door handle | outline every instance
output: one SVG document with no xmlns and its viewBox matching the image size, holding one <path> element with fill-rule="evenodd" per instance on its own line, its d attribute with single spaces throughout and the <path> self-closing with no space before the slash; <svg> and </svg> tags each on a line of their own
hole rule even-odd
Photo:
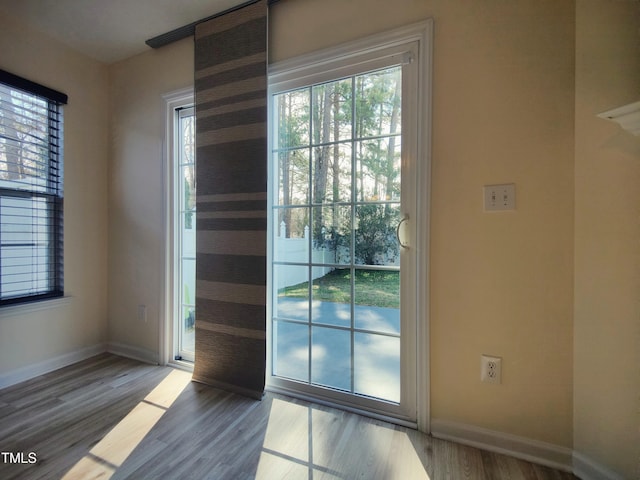
<svg viewBox="0 0 640 480">
<path fill-rule="evenodd" d="M 400 238 L 400 229 L 403 223 L 409 220 L 409 214 L 405 214 L 405 215 L 400 221 L 397 226 L 396 231 L 396 235 L 398 243 L 402 248 L 409 249 L 409 244 L 405 243 L 402 242 Z"/>
</svg>

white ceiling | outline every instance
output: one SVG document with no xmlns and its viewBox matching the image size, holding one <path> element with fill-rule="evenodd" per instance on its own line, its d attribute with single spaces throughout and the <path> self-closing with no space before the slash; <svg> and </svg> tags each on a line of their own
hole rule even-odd
<svg viewBox="0 0 640 480">
<path fill-rule="evenodd" d="M 146 40 L 212 15 L 244 2 L 243 0 L 0 0 L 0 15 L 14 18 L 20 23 L 26 24 L 93 58 L 105 63 L 112 63 L 141 53 L 151 48 L 144 44 Z"/>
</svg>

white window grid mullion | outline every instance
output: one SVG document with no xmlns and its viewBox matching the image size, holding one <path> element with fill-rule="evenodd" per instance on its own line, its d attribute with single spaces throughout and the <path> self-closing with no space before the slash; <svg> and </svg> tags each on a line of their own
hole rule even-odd
<svg viewBox="0 0 640 480">
<path fill-rule="evenodd" d="M 314 210 L 313 205 L 314 195 L 313 186 L 314 182 L 313 173 L 313 135 L 315 126 L 314 123 L 314 107 L 313 86 L 308 86 L 309 100 L 309 136 L 308 155 L 309 163 L 308 167 L 309 197 L 308 199 L 307 214 L 309 221 L 310 233 L 307 238 L 308 246 L 308 264 L 307 262 L 308 284 L 307 315 L 308 329 L 308 383 L 312 385 L 313 359 L 313 341 L 312 312 L 313 292 L 312 283 L 313 273 L 311 265 L 312 255 L 312 237 Z"/>
</svg>

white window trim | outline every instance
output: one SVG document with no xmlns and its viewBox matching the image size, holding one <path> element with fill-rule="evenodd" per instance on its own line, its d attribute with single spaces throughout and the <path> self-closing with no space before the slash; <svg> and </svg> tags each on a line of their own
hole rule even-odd
<svg viewBox="0 0 640 480">
<path fill-rule="evenodd" d="M 174 331 L 174 288 L 173 283 L 176 271 L 174 251 L 175 247 L 175 228 L 173 214 L 175 209 L 174 186 L 175 182 L 173 164 L 176 146 L 175 115 L 175 110 L 180 107 L 194 104 L 194 87 L 188 87 L 162 95 L 164 104 L 165 118 L 165 137 L 163 169 L 163 189 L 164 193 L 163 216 L 163 226 L 164 236 L 163 240 L 162 283 L 162 290 L 160 310 L 162 319 L 159 330 L 159 357 L 161 365 L 170 365 L 189 370 L 193 370 L 193 363 L 176 361 L 174 355 L 177 340 Z"/>
<path fill-rule="evenodd" d="M 0 309 L 0 318 L 11 317 L 19 315 L 26 315 L 41 311 L 54 309 L 64 307 L 70 304 L 73 298 L 73 297 L 69 295 L 55 298 L 16 304 L 14 305 L 6 305 Z"/>
<path fill-rule="evenodd" d="M 416 299 L 416 405 L 417 427 L 424 432 L 430 432 L 429 359 L 429 243 L 430 203 L 431 87 L 433 20 L 429 19 L 418 23 L 344 44 L 340 46 L 304 55 L 269 66 L 269 99 L 274 93 L 324 81 L 328 81 L 366 69 L 375 70 L 377 65 L 389 62 L 382 51 L 388 51 L 392 55 L 403 55 L 399 62 L 418 61 L 419 68 L 417 89 L 418 101 L 416 170 L 418 188 L 415 194 L 417 216 L 420 220 L 415 231 L 415 247 L 417 256 L 415 293 Z M 272 278 L 272 224 L 268 222 L 268 278 Z M 401 47 L 416 42 L 418 43 L 417 58 L 407 58 Z M 267 338 L 271 338 L 271 325 L 272 307 L 270 298 L 267 303 Z M 267 355 L 267 380 L 271 377 L 271 357 Z M 269 188 L 269 206 L 273 205 L 273 188 Z M 272 122 L 269 122 L 269 140 L 273 138 Z"/>
</svg>

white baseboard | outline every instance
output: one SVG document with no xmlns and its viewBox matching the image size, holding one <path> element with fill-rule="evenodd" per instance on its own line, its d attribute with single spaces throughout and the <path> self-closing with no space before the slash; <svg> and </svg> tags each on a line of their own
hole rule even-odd
<svg viewBox="0 0 640 480">
<path fill-rule="evenodd" d="M 0 389 L 5 388 L 50 372 L 73 364 L 107 351 L 106 344 L 96 344 L 96 345 L 88 347 L 52 358 L 35 364 L 22 367 L 4 374 L 0 374 Z"/>
<path fill-rule="evenodd" d="M 507 455 L 567 472 L 573 472 L 572 455 L 572 449 L 548 443 L 465 424 L 443 420 L 431 419 L 431 433 L 434 437 L 498 453 Z"/>
<path fill-rule="evenodd" d="M 623 477 L 604 466 L 596 462 L 580 452 L 573 451 L 573 473 L 582 480 L 624 480 Z"/>
<path fill-rule="evenodd" d="M 106 349 L 107 352 L 124 357 L 155 365 L 159 364 L 158 357 L 158 353 L 142 348 L 117 342 L 109 342 Z"/>
<path fill-rule="evenodd" d="M 137 347 L 114 342 L 107 344 L 103 343 L 95 345 L 61 355 L 35 364 L 26 366 L 0 375 L 0 389 L 5 388 L 70 365 L 87 359 L 96 355 L 106 352 L 152 364 L 158 364 L 158 353 Z"/>
</svg>

